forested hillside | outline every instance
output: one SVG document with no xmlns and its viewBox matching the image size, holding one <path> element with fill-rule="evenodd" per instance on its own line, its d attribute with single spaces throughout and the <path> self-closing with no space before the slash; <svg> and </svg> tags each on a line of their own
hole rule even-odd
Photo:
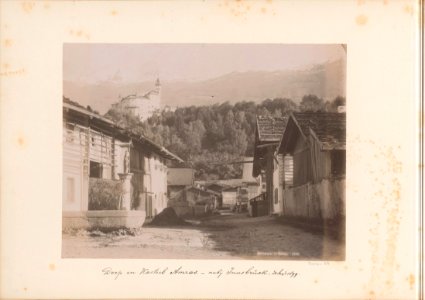
<svg viewBox="0 0 425 300">
<path fill-rule="evenodd" d="M 294 111 L 336 111 L 337 107 L 345 104 L 345 98 L 339 97 L 330 102 L 326 102 L 314 95 L 303 96 L 300 106 L 290 99 L 277 98 L 272 100 L 268 99 L 259 104 L 252 102 L 239 102 L 233 105 L 227 102 L 208 106 L 194 106 L 178 108 L 174 112 L 165 111 L 153 116 L 144 122 L 140 122 L 136 117 L 130 114 L 125 114 L 113 109 L 109 110 L 105 116 L 113 120 L 122 126 L 144 135 L 167 148 L 185 160 L 187 165 L 196 168 L 196 179 L 223 179 L 240 177 L 242 168 L 241 164 L 222 164 L 226 162 L 237 161 L 244 156 L 253 156 L 254 134 L 257 115 L 285 116 Z"/>
</svg>

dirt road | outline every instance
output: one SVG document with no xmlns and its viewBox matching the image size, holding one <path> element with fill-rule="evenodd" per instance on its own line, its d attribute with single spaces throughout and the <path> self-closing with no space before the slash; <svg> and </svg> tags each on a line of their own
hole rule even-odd
<svg viewBox="0 0 425 300">
<path fill-rule="evenodd" d="M 176 227 L 142 227 L 135 236 L 125 235 L 80 232 L 76 234 L 63 234 L 62 254 L 63 258 L 141 258 L 204 259 L 276 259 L 299 260 L 343 260 L 345 251 L 344 243 L 319 234 L 315 234 L 277 222 L 275 218 L 269 216 L 254 218 L 248 217 L 244 214 L 226 214 L 222 215 L 215 215 L 202 220 L 192 221 L 190 226 Z"/>
</svg>

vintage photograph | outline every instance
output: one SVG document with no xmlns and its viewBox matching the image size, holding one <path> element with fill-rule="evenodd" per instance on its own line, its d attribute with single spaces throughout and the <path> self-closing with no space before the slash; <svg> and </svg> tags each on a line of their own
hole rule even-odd
<svg viewBox="0 0 425 300">
<path fill-rule="evenodd" d="M 315 260 L 345 261 L 346 183 L 346 69 L 347 47 L 343 44 L 121 44 L 67 43 L 63 46 L 63 147 L 62 258 L 208 259 Z"/>
</svg>

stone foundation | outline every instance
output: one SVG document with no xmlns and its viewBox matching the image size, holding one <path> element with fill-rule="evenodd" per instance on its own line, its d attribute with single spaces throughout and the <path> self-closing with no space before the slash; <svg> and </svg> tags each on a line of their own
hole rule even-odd
<svg viewBox="0 0 425 300">
<path fill-rule="evenodd" d="M 104 228 L 136 228 L 140 227 L 145 223 L 146 215 L 145 211 L 133 210 L 129 211 L 123 210 L 105 210 L 101 211 L 72 212 L 63 212 L 62 217 L 62 230 L 78 228 L 79 229 Z"/>
</svg>

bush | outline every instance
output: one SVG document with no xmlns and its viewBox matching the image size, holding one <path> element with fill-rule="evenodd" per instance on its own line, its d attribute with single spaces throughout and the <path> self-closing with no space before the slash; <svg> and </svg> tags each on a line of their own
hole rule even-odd
<svg viewBox="0 0 425 300">
<path fill-rule="evenodd" d="M 109 180 L 107 179 L 90 178 L 89 185 L 89 210 L 119 210 L 122 196 L 122 185 L 120 181 Z"/>
</svg>

